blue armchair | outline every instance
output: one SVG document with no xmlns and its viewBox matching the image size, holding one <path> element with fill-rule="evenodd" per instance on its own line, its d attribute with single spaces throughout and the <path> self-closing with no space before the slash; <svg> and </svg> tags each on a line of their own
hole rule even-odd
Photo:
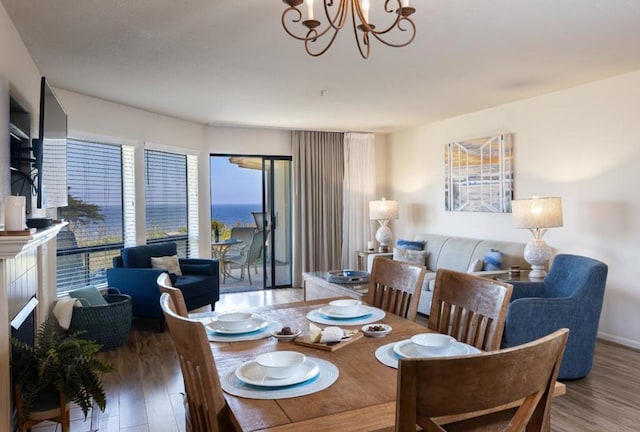
<svg viewBox="0 0 640 432">
<path fill-rule="evenodd" d="M 598 326 L 602 307 L 608 267 L 602 262 L 586 257 L 564 254 L 556 255 L 548 275 L 540 282 L 513 282 L 513 292 L 508 310 L 502 342 L 503 349 L 529 342 L 551 333 L 566 326 L 570 331 L 558 379 L 575 379 L 585 377 L 591 370 Z"/>
<path fill-rule="evenodd" d="M 164 243 L 160 244 L 137 246 L 122 249 L 120 256 L 113 258 L 113 268 L 107 270 L 107 280 L 110 287 L 118 288 L 121 293 L 132 297 L 133 317 L 152 318 L 163 320 L 163 314 L 159 303 L 160 292 L 157 285 L 157 278 L 165 270 L 152 268 L 151 257 L 173 256 L 177 254 L 177 247 L 175 243 Z M 188 311 L 211 304 L 212 310 L 219 299 L 219 264 L 217 260 L 205 259 L 178 259 L 182 275 L 170 274 L 173 286 L 182 290 Z"/>
</svg>

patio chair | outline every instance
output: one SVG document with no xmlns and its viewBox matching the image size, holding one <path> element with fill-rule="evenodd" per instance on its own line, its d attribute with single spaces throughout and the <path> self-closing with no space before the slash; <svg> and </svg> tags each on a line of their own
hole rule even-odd
<svg viewBox="0 0 640 432">
<path fill-rule="evenodd" d="M 250 268 L 251 264 L 254 264 L 254 271 L 257 275 L 257 262 L 259 262 L 263 255 L 264 243 L 264 231 L 256 231 L 253 235 L 248 247 L 235 254 L 231 254 L 225 255 L 225 264 L 235 264 L 240 266 L 240 279 L 244 278 L 244 271 L 246 267 L 249 283 L 252 284 Z"/>
</svg>

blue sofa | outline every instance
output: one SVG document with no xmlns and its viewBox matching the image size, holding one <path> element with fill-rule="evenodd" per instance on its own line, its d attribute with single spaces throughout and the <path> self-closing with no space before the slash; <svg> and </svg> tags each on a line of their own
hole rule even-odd
<svg viewBox="0 0 640 432">
<path fill-rule="evenodd" d="M 121 255 L 113 258 L 113 268 L 107 270 L 107 277 L 108 285 L 119 289 L 121 293 L 132 297 L 133 317 L 163 319 L 163 314 L 159 303 L 160 293 L 156 282 L 157 278 L 165 270 L 152 268 L 151 257 L 173 256 L 177 254 L 177 243 L 165 243 L 132 247 L 121 249 Z M 173 286 L 181 290 L 188 310 L 210 305 L 214 309 L 215 304 L 219 299 L 219 264 L 217 260 L 207 259 L 178 259 L 182 275 L 170 274 Z"/>
<path fill-rule="evenodd" d="M 503 348 L 515 346 L 532 341 L 563 327 L 570 331 L 558 379 L 575 379 L 585 377 L 591 370 L 608 269 L 607 265 L 597 260 L 581 256 L 560 254 L 555 257 L 548 275 L 540 282 L 510 282 L 513 286 L 511 301 L 508 309 L 502 343 Z"/>
</svg>

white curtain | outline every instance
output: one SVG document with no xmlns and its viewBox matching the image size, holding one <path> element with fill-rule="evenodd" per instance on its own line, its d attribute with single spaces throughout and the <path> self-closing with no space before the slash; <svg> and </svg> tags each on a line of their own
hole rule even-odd
<svg viewBox="0 0 640 432">
<path fill-rule="evenodd" d="M 345 133 L 344 140 L 344 170 L 343 193 L 343 230 L 342 253 L 342 269 L 352 269 L 357 268 L 356 250 L 367 250 L 367 241 L 372 240 L 371 225 L 368 212 L 369 202 L 374 199 L 375 193 L 375 135 L 370 133 Z"/>
</svg>

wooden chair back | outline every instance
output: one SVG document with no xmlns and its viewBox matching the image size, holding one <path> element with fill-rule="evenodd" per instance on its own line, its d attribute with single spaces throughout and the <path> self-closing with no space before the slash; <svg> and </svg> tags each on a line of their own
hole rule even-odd
<svg viewBox="0 0 640 432">
<path fill-rule="evenodd" d="M 451 335 L 459 341 L 472 345 L 482 350 L 495 350 L 500 348 L 507 310 L 512 292 L 512 285 L 494 280 L 449 270 L 439 269 L 437 273 L 428 323 L 428 327 L 440 333 Z"/>
<path fill-rule="evenodd" d="M 548 430 L 550 423 L 550 409 L 555 384 L 568 334 L 568 329 L 560 329 L 552 334 L 527 344 L 511 348 L 474 355 L 449 358 L 403 359 L 399 361 L 396 419 L 395 432 L 415 432 L 417 424 L 426 431 L 446 431 L 437 423 L 446 421 L 446 416 L 481 412 L 486 409 L 505 407 L 505 410 L 489 415 L 478 416 L 446 426 L 447 430 L 468 430 L 535 431 Z M 515 409 L 508 405 L 521 400 L 521 404 Z"/>
<path fill-rule="evenodd" d="M 367 299 L 368 304 L 411 320 L 415 322 L 419 299 L 426 270 L 424 266 L 406 263 L 382 257 L 375 257 L 370 278 Z"/>
<path fill-rule="evenodd" d="M 158 276 L 157 280 L 157 284 L 159 289 L 161 293 L 166 293 L 170 296 L 173 307 L 177 314 L 182 317 L 188 318 L 188 312 L 184 298 L 181 290 L 172 286 L 169 274 L 167 273 L 163 273 Z"/>
<path fill-rule="evenodd" d="M 189 416 L 193 432 L 213 432 L 235 430 L 232 424 L 231 415 L 224 396 L 214 359 L 203 323 L 179 316 L 173 305 L 169 294 L 163 293 L 160 299 L 161 306 L 180 364 L 187 396 Z"/>
</svg>

